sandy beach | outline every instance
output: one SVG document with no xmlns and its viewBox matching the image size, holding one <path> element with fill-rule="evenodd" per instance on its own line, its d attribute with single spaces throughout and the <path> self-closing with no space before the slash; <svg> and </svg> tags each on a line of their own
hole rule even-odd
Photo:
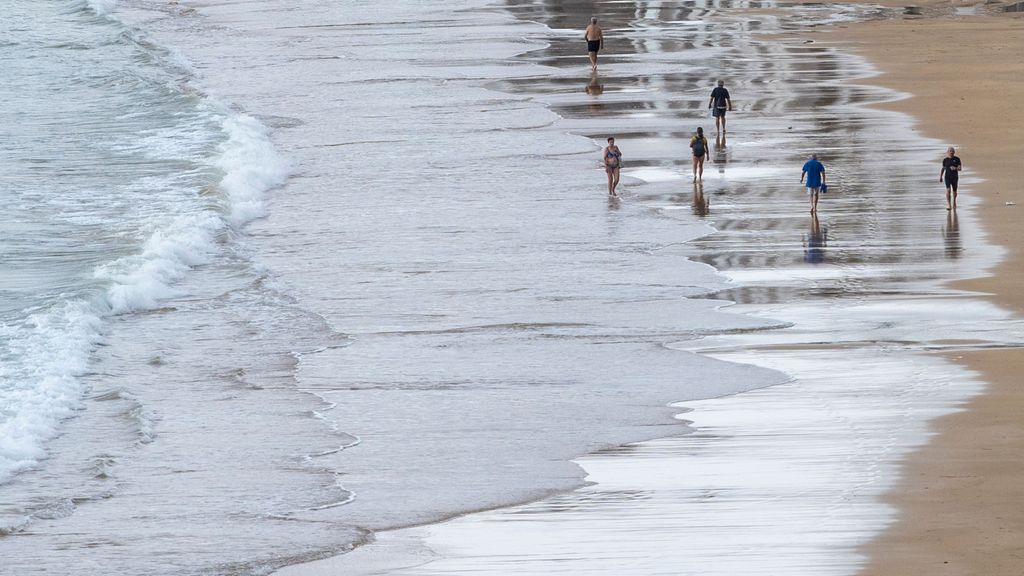
<svg viewBox="0 0 1024 576">
<path fill-rule="evenodd" d="M 870 81 L 910 93 L 912 97 L 886 106 L 915 116 L 921 132 L 955 146 L 968 171 L 985 179 L 966 192 L 982 199 L 977 209 L 992 241 L 1008 249 L 1005 258 L 990 276 L 959 283 L 958 287 L 990 294 L 993 301 L 1020 313 L 1024 308 L 1024 298 L 1019 290 L 1024 264 L 1020 207 L 1024 141 L 1018 124 L 1010 122 L 1024 101 L 1024 63 L 1020 51 L 1024 43 L 1024 20 L 1019 13 L 1003 13 L 1000 5 L 966 9 L 974 3 L 922 2 L 921 15 L 856 25 L 830 33 L 828 37 L 870 58 L 884 73 Z M 960 361 L 983 374 L 989 386 L 985 394 L 968 403 L 965 411 L 935 421 L 936 438 L 907 461 L 902 485 L 887 499 L 900 510 L 900 520 L 865 549 L 871 560 L 862 574 L 887 575 L 912 573 L 1018 575 L 1024 564 L 1024 516 L 1018 503 L 1024 498 L 1024 429 L 1020 424 L 1024 395 L 1018 385 L 1024 354 L 1019 348 L 965 353 Z M 935 181 L 935 203 L 943 204 L 942 185 Z M 936 150 L 935 175 L 939 173 L 942 150 Z"/>
</svg>

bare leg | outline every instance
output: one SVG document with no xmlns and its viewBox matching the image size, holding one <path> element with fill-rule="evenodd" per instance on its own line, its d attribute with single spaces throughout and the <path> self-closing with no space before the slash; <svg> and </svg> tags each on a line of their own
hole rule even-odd
<svg viewBox="0 0 1024 576">
<path fill-rule="evenodd" d="M 617 196 L 616 189 L 620 179 L 620 169 L 616 168 L 613 172 L 611 186 L 611 192 L 612 196 Z"/>
<path fill-rule="evenodd" d="M 952 200 L 952 190 L 951 186 L 946 186 L 946 192 L 947 210 L 951 210 L 953 205 Z"/>
<path fill-rule="evenodd" d="M 593 52 L 589 52 L 589 59 L 593 70 L 596 70 L 597 66 L 597 52 L 591 51 Z"/>
<path fill-rule="evenodd" d="M 702 179 L 704 159 L 706 157 L 702 156 L 697 159 L 697 161 L 698 170 L 697 177 L 698 179 Z"/>
<path fill-rule="evenodd" d="M 692 168 L 693 172 L 693 181 L 696 182 L 697 180 L 697 173 L 698 157 L 694 155 L 692 163 L 693 164 Z"/>
<path fill-rule="evenodd" d="M 819 194 L 818 189 L 814 189 L 810 195 L 811 208 L 810 212 L 815 215 L 818 202 Z"/>
<path fill-rule="evenodd" d="M 615 193 L 614 187 L 615 188 L 614 171 L 606 170 L 608 181 L 608 194 L 614 197 Z"/>
<path fill-rule="evenodd" d="M 720 120 L 721 130 L 722 133 L 725 133 L 726 129 L 726 118 L 723 112 L 723 115 L 718 118 Z"/>
</svg>

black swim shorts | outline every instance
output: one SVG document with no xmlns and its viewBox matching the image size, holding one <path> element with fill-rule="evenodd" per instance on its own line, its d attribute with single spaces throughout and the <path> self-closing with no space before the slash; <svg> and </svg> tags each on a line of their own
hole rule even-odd
<svg viewBox="0 0 1024 576">
<path fill-rule="evenodd" d="M 600 48 L 601 42 L 600 40 L 587 40 L 587 46 L 588 52 L 598 52 Z"/>
<path fill-rule="evenodd" d="M 727 109 L 726 108 L 722 108 L 714 107 L 712 110 L 712 116 L 715 117 L 724 117 L 726 114 Z"/>
</svg>

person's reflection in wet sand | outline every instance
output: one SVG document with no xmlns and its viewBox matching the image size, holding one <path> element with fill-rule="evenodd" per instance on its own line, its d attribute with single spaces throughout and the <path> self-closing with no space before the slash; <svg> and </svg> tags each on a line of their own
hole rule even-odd
<svg viewBox="0 0 1024 576">
<path fill-rule="evenodd" d="M 600 78 L 596 70 L 593 70 L 590 75 L 590 79 L 584 91 L 589 95 L 594 96 L 598 96 L 602 94 L 604 90 L 603 86 L 600 82 Z"/>
<path fill-rule="evenodd" d="M 728 161 L 726 148 L 727 144 L 725 132 L 721 132 L 716 135 L 716 139 L 713 162 L 718 167 L 718 171 L 720 174 L 724 174 L 726 165 Z"/>
<path fill-rule="evenodd" d="M 692 205 L 693 213 L 698 216 L 703 217 L 708 215 L 710 211 L 710 207 L 708 199 L 705 197 L 702 182 L 695 182 L 693 185 L 693 196 Z"/>
<path fill-rule="evenodd" d="M 601 103 L 599 97 L 604 91 L 604 87 L 596 70 L 591 72 L 590 80 L 585 88 L 585 92 L 589 95 L 593 97 L 590 102 L 588 107 L 591 113 L 600 113 L 604 108 L 604 104 Z"/>
<path fill-rule="evenodd" d="M 942 230 L 945 249 L 945 256 L 950 259 L 958 259 L 961 255 L 962 251 L 961 238 L 959 230 L 958 216 L 956 211 L 948 211 L 946 217 L 946 223 Z"/>
<path fill-rule="evenodd" d="M 824 262 L 827 243 L 827 228 L 822 228 L 816 213 L 812 213 L 809 230 L 805 237 L 804 248 L 806 262 L 814 264 Z"/>
</svg>

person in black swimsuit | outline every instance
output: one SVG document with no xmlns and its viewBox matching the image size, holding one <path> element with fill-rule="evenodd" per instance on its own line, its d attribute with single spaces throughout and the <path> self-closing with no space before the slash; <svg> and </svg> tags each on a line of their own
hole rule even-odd
<svg viewBox="0 0 1024 576">
<path fill-rule="evenodd" d="M 603 152 L 603 161 L 608 179 L 608 194 L 613 197 L 617 197 L 616 188 L 619 182 L 621 165 L 621 152 L 615 144 L 614 136 L 607 139 L 608 145 Z"/>
<path fill-rule="evenodd" d="M 597 56 L 598 52 L 603 46 L 603 31 L 599 25 L 596 17 L 592 17 L 590 23 L 586 29 L 585 34 L 585 39 L 587 43 L 587 48 L 592 69 L 596 71 L 597 65 Z"/>
<path fill-rule="evenodd" d="M 702 127 L 698 127 L 696 133 L 691 139 L 689 145 L 692 151 L 693 163 L 693 181 L 696 182 L 702 178 L 704 160 L 708 154 L 709 148 L 708 141 L 703 132 Z"/>
<path fill-rule="evenodd" d="M 963 168 L 960 158 L 955 155 L 955 150 L 952 146 L 947 149 L 947 156 L 943 159 L 942 166 L 939 177 L 940 182 L 944 182 L 946 187 L 946 192 L 947 210 L 956 210 L 956 203 L 959 171 Z"/>
</svg>

